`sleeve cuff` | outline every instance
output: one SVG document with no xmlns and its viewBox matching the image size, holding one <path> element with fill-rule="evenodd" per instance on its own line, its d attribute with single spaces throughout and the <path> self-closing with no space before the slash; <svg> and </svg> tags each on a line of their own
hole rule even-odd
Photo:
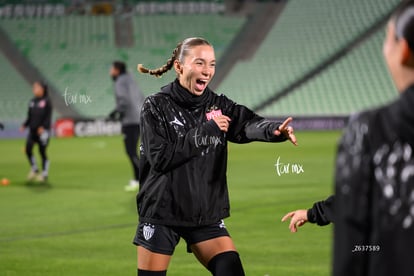
<svg viewBox="0 0 414 276">
<path fill-rule="evenodd" d="M 309 208 L 307 212 L 308 222 L 312 223 L 316 223 L 314 212 L 312 208 Z"/>
</svg>

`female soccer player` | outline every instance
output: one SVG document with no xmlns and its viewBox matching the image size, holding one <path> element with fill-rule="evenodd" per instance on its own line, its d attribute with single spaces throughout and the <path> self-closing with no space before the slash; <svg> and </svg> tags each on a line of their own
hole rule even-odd
<svg viewBox="0 0 414 276">
<path fill-rule="evenodd" d="M 138 64 L 138 71 L 159 77 L 173 67 L 177 75 L 176 80 L 162 88 L 161 92 L 148 97 L 144 103 L 141 115 L 141 137 L 140 190 L 137 196 L 139 223 L 134 241 L 137 246 L 138 256 L 138 275 L 165 275 L 172 255 L 180 237 L 186 241 L 189 252 L 193 252 L 199 261 L 214 275 L 228 276 L 245 274 L 239 256 L 222 219 L 229 216 L 229 202 L 226 178 L 227 156 L 227 141 L 238 143 L 247 143 L 253 141 L 280 142 L 289 139 L 293 144 L 297 143 L 292 127 L 288 126 L 293 118 L 289 118 L 283 123 L 271 122 L 257 115 L 246 107 L 235 103 L 224 96 L 216 94 L 207 87 L 214 75 L 216 62 L 214 50 L 208 41 L 201 38 L 188 38 L 178 44 L 168 62 L 159 69 L 150 70 Z"/>
<path fill-rule="evenodd" d="M 35 97 L 29 102 L 28 116 L 26 120 L 23 124 L 20 129 L 23 132 L 25 128 L 29 128 L 26 145 L 26 152 L 31 168 L 28 177 L 29 182 L 35 179 L 41 182 L 46 181 L 48 176 L 49 161 L 46 154 L 46 150 L 49 140 L 52 111 L 52 107 L 48 95 L 48 90 L 47 85 L 41 82 L 33 82 L 33 93 Z M 33 147 L 36 142 L 39 146 L 39 150 L 42 160 L 42 173 L 39 174 L 39 169 L 36 163 L 36 159 L 33 155 Z"/>
</svg>

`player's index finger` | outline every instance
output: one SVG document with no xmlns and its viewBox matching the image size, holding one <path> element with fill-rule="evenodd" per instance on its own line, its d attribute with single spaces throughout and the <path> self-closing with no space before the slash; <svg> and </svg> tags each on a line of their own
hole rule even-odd
<svg viewBox="0 0 414 276">
<path fill-rule="evenodd" d="M 230 117 L 226 116 L 227 115 L 222 115 L 227 121 L 231 121 Z"/>
<path fill-rule="evenodd" d="M 292 217 L 294 213 L 295 212 L 289 212 L 289 213 L 285 215 L 282 219 L 282 221 L 284 221 L 290 217 Z"/>
<path fill-rule="evenodd" d="M 292 117 L 288 117 L 279 127 L 279 130 L 282 130 L 286 128 L 291 121 L 292 123 L 293 118 L 292 120 Z"/>
</svg>

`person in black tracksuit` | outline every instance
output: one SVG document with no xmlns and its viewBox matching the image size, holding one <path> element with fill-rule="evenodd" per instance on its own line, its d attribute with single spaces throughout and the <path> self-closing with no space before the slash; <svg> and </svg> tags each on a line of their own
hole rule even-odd
<svg viewBox="0 0 414 276">
<path fill-rule="evenodd" d="M 414 0 L 402 2 L 389 21 L 383 50 L 388 69 L 397 89 L 401 94 L 397 100 L 385 106 L 358 114 L 352 118 L 339 144 L 336 163 L 335 194 L 326 201 L 316 203 L 310 211 L 300 210 L 288 214 L 286 218 L 291 217 L 291 231 L 308 220 L 314 219 L 325 224 L 334 221 L 334 251 L 333 276 L 387 276 L 391 275 L 406 276 L 414 276 L 414 267 L 411 260 L 414 255 L 414 106 Z"/>
<path fill-rule="evenodd" d="M 137 148 L 139 137 L 140 125 L 139 127 L 140 116 L 140 112 L 144 100 L 143 96 L 131 74 L 127 73 L 126 63 L 119 61 L 114 61 L 110 70 L 110 74 L 114 82 L 116 104 L 116 108 L 108 115 L 109 119 L 116 120 L 120 120 L 122 125 L 122 131 L 126 152 L 130 160 L 134 173 L 134 177 L 125 188 L 126 191 L 137 191 L 139 186 L 138 182 L 139 180 L 139 158 L 137 152 Z"/>
<path fill-rule="evenodd" d="M 33 93 L 35 96 L 29 103 L 28 115 L 26 120 L 21 127 L 21 131 L 24 131 L 25 127 L 29 129 L 25 149 L 31 168 L 28 177 L 29 181 L 36 179 L 42 182 L 48 180 L 49 162 L 46 151 L 51 133 L 50 132 L 52 113 L 52 106 L 49 98 L 48 97 L 48 90 L 47 85 L 41 82 L 35 82 L 33 85 Z M 33 147 L 37 142 L 42 161 L 42 171 L 40 174 L 33 152 Z"/>
<path fill-rule="evenodd" d="M 280 142 L 290 139 L 296 145 L 293 128 L 289 126 L 290 118 L 282 124 L 264 119 L 247 108 L 232 101 L 225 96 L 216 94 L 207 87 L 214 74 L 215 63 L 214 50 L 208 42 L 201 38 L 189 38 L 178 44 L 167 64 L 159 69 L 149 70 L 139 65 L 140 72 L 159 76 L 173 67 L 178 75 L 176 80 L 162 88 L 161 92 L 146 98 L 141 114 L 141 137 L 140 188 L 137 198 L 139 221 L 134 242 L 138 247 L 138 275 L 165 275 L 173 251 L 181 236 L 187 243 L 189 252 L 193 251 L 199 261 L 215 275 L 230 276 L 244 274 L 239 256 L 222 220 L 230 215 L 229 197 L 226 180 L 227 158 L 227 142 L 246 143 L 253 141 Z"/>
</svg>

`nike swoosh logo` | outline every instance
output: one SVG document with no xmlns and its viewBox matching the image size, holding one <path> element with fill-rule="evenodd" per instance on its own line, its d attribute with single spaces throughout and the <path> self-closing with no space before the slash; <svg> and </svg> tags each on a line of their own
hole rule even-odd
<svg viewBox="0 0 414 276">
<path fill-rule="evenodd" d="M 172 124 L 177 124 L 175 125 L 183 126 L 184 128 L 184 124 L 175 117 L 174 116 L 174 120 L 169 123 Z"/>
</svg>

